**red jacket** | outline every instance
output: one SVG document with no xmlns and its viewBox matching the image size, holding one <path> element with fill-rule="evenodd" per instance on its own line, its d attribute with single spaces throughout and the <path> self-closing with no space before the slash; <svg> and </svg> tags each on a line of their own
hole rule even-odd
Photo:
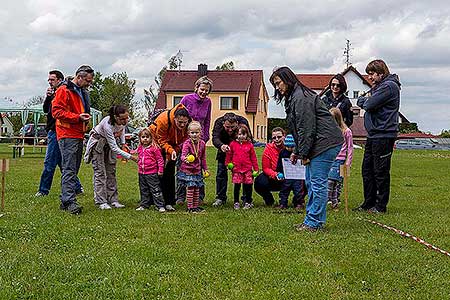
<svg viewBox="0 0 450 300">
<path fill-rule="evenodd" d="M 87 127 L 80 119 L 79 115 L 85 112 L 89 113 L 89 107 L 85 108 L 79 94 L 74 90 L 75 84 L 68 80 L 67 84 L 62 85 L 57 89 L 55 97 L 52 103 L 52 114 L 56 121 L 56 127 L 57 139 L 66 138 L 74 138 L 83 139 Z M 88 97 L 85 91 L 85 97 Z"/>
<path fill-rule="evenodd" d="M 259 171 L 257 159 L 253 144 L 250 142 L 243 142 L 242 144 L 236 141 L 231 141 L 229 146 L 231 150 L 226 153 L 226 158 L 225 162 L 227 166 L 231 161 L 234 165 L 233 172 L 242 172 L 255 171 Z"/>
<path fill-rule="evenodd" d="M 268 143 L 265 148 L 263 152 L 262 159 L 262 169 L 265 174 L 271 178 L 276 179 L 277 173 L 276 171 L 279 154 L 284 148 L 284 146 L 278 149 L 274 143 Z"/>
</svg>

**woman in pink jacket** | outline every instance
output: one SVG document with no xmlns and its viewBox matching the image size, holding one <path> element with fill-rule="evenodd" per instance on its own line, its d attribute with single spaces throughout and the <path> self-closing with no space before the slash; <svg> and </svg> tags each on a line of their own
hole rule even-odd
<svg viewBox="0 0 450 300">
<path fill-rule="evenodd" d="M 152 141 L 152 136 L 150 130 L 147 128 L 143 128 L 139 133 L 140 144 L 137 149 L 132 152 L 137 153 L 138 157 L 139 188 L 140 190 L 140 206 L 135 210 L 140 211 L 148 208 L 154 203 L 156 208 L 159 212 L 165 212 L 164 201 L 161 189 L 160 181 L 160 177 L 162 177 L 164 168 L 164 161 L 161 153 L 161 149 Z"/>
<path fill-rule="evenodd" d="M 225 163 L 232 172 L 232 181 L 234 185 L 234 209 L 239 209 L 240 207 L 239 199 L 241 184 L 243 184 L 243 197 L 242 197 L 244 209 L 249 209 L 253 207 L 252 200 L 253 178 L 258 173 L 259 169 L 257 159 L 249 129 L 246 125 L 239 125 L 237 141 L 231 141 L 230 146 L 229 144 L 230 149 L 227 153 Z"/>
</svg>

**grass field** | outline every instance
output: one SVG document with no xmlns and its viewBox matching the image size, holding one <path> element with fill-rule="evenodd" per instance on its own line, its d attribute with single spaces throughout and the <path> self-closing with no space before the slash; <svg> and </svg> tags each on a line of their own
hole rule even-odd
<svg viewBox="0 0 450 300">
<path fill-rule="evenodd" d="M 225 208 L 216 209 L 211 207 L 215 191 L 214 175 L 207 179 L 207 202 L 205 214 L 191 215 L 180 209 L 174 213 L 161 214 L 152 210 L 140 212 L 134 211 L 139 199 L 136 164 L 130 162 L 126 164 L 118 163 L 119 191 L 121 202 L 128 206 L 123 210 L 100 211 L 93 205 L 92 167 L 82 164 L 80 177 L 87 193 L 78 199 L 84 208 L 83 214 L 75 216 L 59 210 L 60 175 L 58 170 L 51 194 L 44 198 L 34 198 L 42 169 L 43 154 L 34 154 L 30 152 L 18 159 L 10 160 L 10 169 L 6 177 L 6 207 L 0 220 L 0 299 L 449 299 L 450 257 L 434 252 L 411 240 L 361 220 L 357 217 L 368 217 L 414 234 L 439 247 L 450 251 L 450 213 L 449 208 L 450 152 L 426 151 L 396 151 L 393 158 L 391 196 L 387 215 L 373 215 L 351 212 L 346 216 L 343 210 L 329 211 L 326 230 L 315 233 L 293 231 L 292 225 L 302 221 L 304 214 L 287 213 L 281 214 L 263 206 L 262 199 L 255 195 L 255 210 L 234 212 L 229 202 Z M 362 151 L 357 149 L 350 181 L 350 208 L 360 204 L 362 194 L 362 182 L 360 172 Z M 208 149 L 208 161 L 211 171 L 215 174 L 214 149 Z M 11 157 L 10 148 L 0 145 L 0 157 Z"/>
</svg>

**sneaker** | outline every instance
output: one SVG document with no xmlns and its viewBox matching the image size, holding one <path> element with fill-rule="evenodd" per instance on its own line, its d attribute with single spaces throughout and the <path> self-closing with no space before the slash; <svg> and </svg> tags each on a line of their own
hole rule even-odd
<svg viewBox="0 0 450 300">
<path fill-rule="evenodd" d="M 38 197 L 44 197 L 48 195 L 43 193 L 39 191 L 33 196 Z"/>
<path fill-rule="evenodd" d="M 166 205 L 165 207 L 166 211 L 175 211 L 175 208 L 171 205 Z"/>
<path fill-rule="evenodd" d="M 335 202 L 337 203 L 331 203 L 331 208 L 334 209 L 338 209 L 339 203 L 340 202 Z"/>
<path fill-rule="evenodd" d="M 238 202 L 234 203 L 233 207 L 235 210 L 239 210 L 240 208 L 240 204 L 241 203 Z"/>
<path fill-rule="evenodd" d="M 287 209 L 287 206 L 283 205 L 280 204 L 280 205 L 273 207 L 278 210 L 283 210 Z"/>
<path fill-rule="evenodd" d="M 62 203 L 60 203 L 60 210 L 67 210 L 67 206 Z"/>
<path fill-rule="evenodd" d="M 199 213 L 205 212 L 205 209 L 201 207 L 198 207 L 194 209 Z"/>
<path fill-rule="evenodd" d="M 101 210 L 108 210 L 113 208 L 109 205 L 110 204 L 105 203 L 101 204 L 100 204 L 98 208 Z"/>
<path fill-rule="evenodd" d="M 302 231 L 315 232 L 319 229 L 318 228 L 312 227 L 303 223 L 299 224 L 295 224 L 294 227 L 296 231 Z"/>
<path fill-rule="evenodd" d="M 158 212 L 162 213 L 166 212 L 166 209 L 164 207 L 160 207 L 156 210 L 158 210 Z"/>
<path fill-rule="evenodd" d="M 381 214 L 385 212 L 379 210 L 375 207 L 373 207 L 368 210 L 367 211 L 368 213 L 373 214 Z"/>
<path fill-rule="evenodd" d="M 220 199 L 216 199 L 214 203 L 213 202 L 212 206 L 217 207 L 224 205 L 224 201 Z"/>
<path fill-rule="evenodd" d="M 112 202 L 110 206 L 113 208 L 123 208 L 126 206 L 118 202 Z"/>
<path fill-rule="evenodd" d="M 247 210 L 253 208 L 254 204 L 253 206 L 253 203 L 245 203 L 243 209 Z"/>
<path fill-rule="evenodd" d="M 352 211 L 358 212 L 362 212 L 370 210 L 362 207 L 363 206 L 359 206 L 357 207 L 352 209 Z"/>
<path fill-rule="evenodd" d="M 80 190 L 76 191 L 76 195 L 79 195 L 84 194 L 84 188 L 82 187 L 81 186 Z"/>
<path fill-rule="evenodd" d="M 67 207 L 67 211 L 68 211 L 72 214 L 81 214 L 82 210 L 82 207 L 77 204 L 76 202 L 74 202 L 70 203 Z"/>
<path fill-rule="evenodd" d="M 177 200 L 176 203 L 176 205 L 183 206 L 184 205 L 184 201 L 182 200 Z"/>
<path fill-rule="evenodd" d="M 142 206 L 138 206 L 140 207 L 136 208 L 136 211 L 143 211 L 146 209 Z"/>
</svg>

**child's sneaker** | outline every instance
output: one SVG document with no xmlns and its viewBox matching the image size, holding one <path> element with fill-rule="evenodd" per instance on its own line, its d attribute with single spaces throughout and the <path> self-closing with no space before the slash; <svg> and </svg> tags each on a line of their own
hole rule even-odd
<svg viewBox="0 0 450 300">
<path fill-rule="evenodd" d="M 113 208 L 109 205 L 110 204 L 105 203 L 101 204 L 99 206 L 100 211 L 101 210 L 108 210 Z"/>
<path fill-rule="evenodd" d="M 187 211 L 189 213 L 197 213 L 197 211 L 193 208 L 188 208 Z"/>
<path fill-rule="evenodd" d="M 276 206 L 275 209 L 280 210 L 286 210 L 287 208 L 287 206 L 285 205 L 279 204 L 281 205 Z"/>
<path fill-rule="evenodd" d="M 241 203 L 237 202 L 233 204 L 235 205 L 232 207 L 236 210 L 239 210 L 240 208 L 240 204 Z"/>
<path fill-rule="evenodd" d="M 175 211 L 175 208 L 171 205 L 166 205 L 165 207 L 166 211 Z"/>
<path fill-rule="evenodd" d="M 253 208 L 253 204 L 251 203 L 245 203 L 244 207 L 242 208 L 246 210 Z"/>
<path fill-rule="evenodd" d="M 176 205 L 183 206 L 184 205 L 184 201 L 180 200 L 177 200 L 176 203 Z"/>
<path fill-rule="evenodd" d="M 298 204 L 295 206 L 295 210 L 299 212 L 304 210 L 305 208 L 304 204 Z"/>
<path fill-rule="evenodd" d="M 142 206 L 140 206 L 136 208 L 136 211 L 143 211 L 146 209 Z"/>
<path fill-rule="evenodd" d="M 205 212 L 205 209 L 201 207 L 198 207 L 194 209 L 199 213 L 201 213 Z"/>
<path fill-rule="evenodd" d="M 156 209 L 158 210 L 158 212 L 162 213 L 166 212 L 166 209 L 164 207 L 160 207 Z"/>
<path fill-rule="evenodd" d="M 117 202 L 112 202 L 110 206 L 114 208 L 123 208 L 126 206 L 122 204 L 116 201 Z"/>
</svg>

